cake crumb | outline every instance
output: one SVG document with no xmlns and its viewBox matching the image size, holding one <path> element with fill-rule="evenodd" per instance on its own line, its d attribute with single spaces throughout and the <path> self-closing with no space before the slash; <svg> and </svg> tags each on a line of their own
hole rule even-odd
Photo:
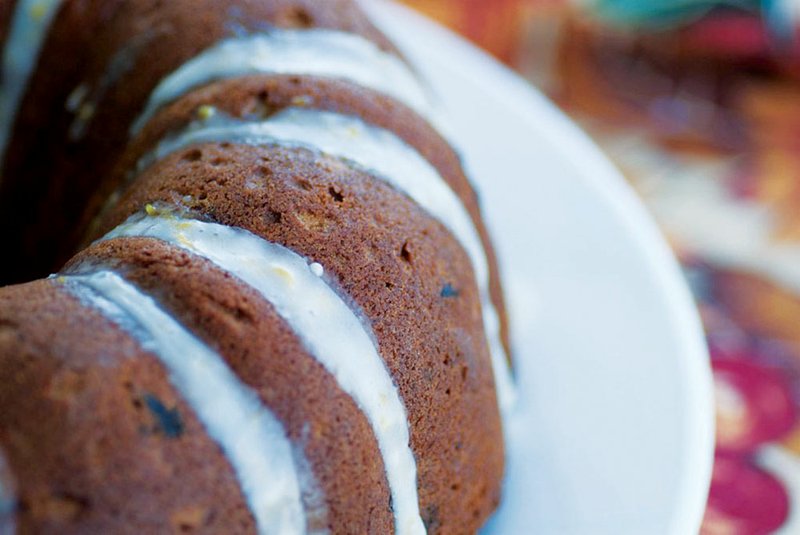
<svg viewBox="0 0 800 535">
<path fill-rule="evenodd" d="M 216 107 L 209 105 L 203 105 L 198 108 L 197 113 L 198 118 L 202 120 L 207 120 L 215 116 L 217 112 Z"/>
</svg>

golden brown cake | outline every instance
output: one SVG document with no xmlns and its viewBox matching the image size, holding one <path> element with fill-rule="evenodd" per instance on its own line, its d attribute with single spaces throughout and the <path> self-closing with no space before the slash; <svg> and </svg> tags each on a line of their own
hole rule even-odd
<svg viewBox="0 0 800 535">
<path fill-rule="evenodd" d="M 3 246 L 17 260 L 2 263 L 2 281 L 18 283 L 58 271 L 48 278 L 0 289 L 0 531 L 64 533 L 469 533 L 480 527 L 499 503 L 503 466 L 501 411 L 511 400 L 506 320 L 495 260 L 473 193 L 455 152 L 442 135 L 438 111 L 411 69 L 354 4 L 348 1 L 19 0 L 0 17 L 6 33 L 0 103 L 2 167 L 0 210 Z"/>
</svg>

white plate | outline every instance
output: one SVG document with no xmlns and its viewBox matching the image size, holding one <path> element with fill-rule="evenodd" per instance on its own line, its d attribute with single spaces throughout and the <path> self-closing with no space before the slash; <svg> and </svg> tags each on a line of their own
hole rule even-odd
<svg viewBox="0 0 800 535">
<path fill-rule="evenodd" d="M 449 112 L 455 138 L 482 197 L 483 209 L 499 251 L 513 323 L 512 330 L 520 392 L 520 407 L 509 432 L 511 439 L 505 495 L 502 507 L 485 531 L 493 533 L 683 535 L 697 532 L 704 508 L 712 465 L 713 423 L 711 375 L 699 320 L 675 259 L 647 213 L 616 170 L 580 130 L 530 86 L 472 46 L 403 7 L 375 0 L 364 5 L 429 81 Z"/>
</svg>

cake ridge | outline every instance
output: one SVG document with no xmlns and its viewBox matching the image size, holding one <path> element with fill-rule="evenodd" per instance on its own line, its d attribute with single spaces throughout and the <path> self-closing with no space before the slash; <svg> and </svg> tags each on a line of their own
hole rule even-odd
<svg viewBox="0 0 800 535">
<path fill-rule="evenodd" d="M 397 388 L 378 350 L 376 341 L 364 318 L 324 278 L 324 269 L 285 247 L 268 241 L 245 230 L 199 220 L 181 218 L 173 214 L 162 215 L 152 207 L 149 214 L 135 214 L 97 242 L 124 237 L 145 237 L 156 238 L 208 260 L 253 288 L 267 300 L 294 331 L 307 350 L 332 374 L 340 388 L 350 395 L 369 421 L 380 450 L 392 499 L 396 533 L 401 535 L 425 532 L 419 509 L 416 476 L 416 461 L 410 446 L 410 435 L 408 418 Z M 304 298 L 312 301 L 315 306 L 309 308 Z"/>
<path fill-rule="evenodd" d="M 443 108 L 396 47 L 347 0 L 271 0 L 225 4 L 126 0 L 63 3 L 23 98 L 7 152 L 9 215 L 27 204 L 13 200 L 38 192 L 43 198 L 38 214 L 55 231 L 34 229 L 39 252 L 62 248 L 43 276 L 71 257 L 62 275 L 8 291 L 11 318 L 39 317 L 43 305 L 26 306 L 40 285 L 54 312 L 28 330 L 43 368 L 29 370 L 24 383 L 6 382 L 16 394 L 3 425 L 14 432 L 45 436 L 28 460 L 19 443 L 9 442 L 9 458 L 27 479 L 7 481 L 21 504 L 9 518 L 22 526 L 55 525 L 82 531 L 98 525 L 140 530 L 214 526 L 223 531 L 265 531 L 239 471 L 166 367 L 145 343 L 171 321 L 212 354 L 275 420 L 286 441 L 301 526 L 294 531 L 437 533 L 476 531 L 500 502 L 503 465 L 504 417 L 513 395 L 503 299 L 494 252 L 480 215 L 479 204 L 440 113 Z M 92 417 L 104 413 L 70 376 L 59 377 L 58 408 L 86 405 L 73 422 L 80 432 L 105 436 L 119 424 L 119 440 L 98 455 L 67 426 L 38 425 L 23 412 L 31 407 L 51 417 L 51 391 L 35 382 L 59 374 L 61 365 L 111 351 L 124 346 L 124 373 L 82 367 L 76 378 L 90 377 L 97 395 L 106 396 L 110 422 Z M 327 288 L 332 302 L 298 298 L 288 303 L 316 317 L 343 310 L 384 386 L 373 392 L 376 381 L 353 356 L 351 331 L 334 318 L 330 329 L 298 328 L 258 286 L 270 277 L 283 286 Z M 66 129 L 84 93 L 101 83 L 115 57 L 156 20 L 172 29 L 145 45 L 127 74 L 109 83 L 81 140 Z M 106 285 L 131 289 L 163 313 L 140 322 L 97 293 Z M 271 37 L 298 52 L 277 60 L 287 68 L 275 72 L 252 67 L 270 58 L 253 57 L 242 43 L 263 43 Z M 345 339 L 348 383 L 306 343 L 304 329 L 327 351 L 331 340 Z M 183 418 L 186 434 L 176 441 L 147 401 L 151 384 L 167 410 Z M 65 484 L 76 497 L 78 515 L 68 518 L 37 506 L 40 492 L 59 500 Z M 162 82 L 216 49 L 224 51 L 189 79 L 156 97 Z M 0 355 L 12 373 L 25 356 L 20 341 L 0 336 Z M 275 265 L 254 257 L 264 243 L 289 252 Z M 72 235 L 56 248 L 45 241 L 69 226 L 59 221 L 78 220 Z M 232 140 L 229 133 L 263 124 L 274 130 L 272 142 L 261 131 Z M 84 59 L 87 66 L 57 65 L 61 47 Z M 71 344 L 69 355 L 53 350 L 64 338 Z M 92 194 L 78 218 L 71 207 Z M 309 61 L 321 63 L 320 72 L 304 73 Z M 384 171 L 388 160 L 400 160 L 394 173 Z M 100 475 L 90 486 L 84 483 L 84 472 Z M 15 0 L 19 4 L 61 0 Z M 0 533 L 4 528 L 0 488 Z"/>
<path fill-rule="evenodd" d="M 100 269 L 86 272 L 79 270 L 56 278 L 71 294 L 95 309 L 139 341 L 143 348 L 155 354 L 168 370 L 170 381 L 189 403 L 208 432 L 224 452 L 234 470 L 257 525 L 260 534 L 296 534 L 305 531 L 305 519 L 293 456 L 298 454 L 286 436 L 282 425 L 252 390 L 242 384 L 220 356 L 191 334 L 170 315 L 162 310 L 153 299 L 112 271 Z M 214 393 L 213 399 L 207 396 L 208 391 Z"/>
<path fill-rule="evenodd" d="M 462 246 L 470 259 L 479 289 L 485 334 L 489 347 L 499 403 L 504 413 L 511 410 L 515 396 L 509 364 L 501 339 L 499 317 L 489 291 L 490 278 L 488 257 L 475 224 L 460 199 L 450 187 L 437 169 L 416 150 L 390 131 L 367 123 L 358 117 L 304 107 L 288 107 L 262 120 L 253 121 L 234 119 L 207 109 L 207 117 L 189 125 L 182 131 L 159 142 L 155 149 L 141 158 L 136 166 L 138 172 L 166 156 L 195 144 L 214 142 L 228 142 L 252 145 L 273 145 L 291 148 L 302 148 L 340 159 L 347 164 L 389 184 L 410 198 L 447 228 Z"/>
<path fill-rule="evenodd" d="M 430 96 L 411 69 L 396 55 L 382 50 L 372 41 L 351 32 L 319 28 L 296 30 L 274 28 L 270 31 L 223 39 L 196 55 L 162 79 L 150 95 L 144 109 L 131 126 L 130 133 L 135 136 L 159 108 L 195 88 L 216 80 L 233 78 L 249 74 L 283 74 L 324 76 L 347 80 L 390 96 L 407 105 L 435 124 L 440 122 L 430 100 Z"/>
<path fill-rule="evenodd" d="M 10 30 L 3 48 L 2 63 L 2 90 L 0 90 L 0 162 L 1 164 L 14 126 L 19 105 L 25 94 L 28 82 L 37 64 L 39 55 L 47 37 L 49 28 L 63 0 L 18 0 L 12 16 Z"/>
</svg>

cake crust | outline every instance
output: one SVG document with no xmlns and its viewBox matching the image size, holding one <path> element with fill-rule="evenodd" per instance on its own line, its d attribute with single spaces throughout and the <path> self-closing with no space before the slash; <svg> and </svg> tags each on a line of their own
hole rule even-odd
<svg viewBox="0 0 800 535">
<path fill-rule="evenodd" d="M 64 0 L 48 35 L 19 111 L 0 180 L 0 241 L 19 254 L 18 262 L 0 264 L 0 285 L 21 282 L 52 273 L 76 251 L 75 235 L 64 230 L 75 228 L 91 194 L 113 168 L 127 142 L 130 127 L 159 81 L 186 61 L 223 38 L 262 30 L 272 27 L 336 29 L 360 35 L 391 51 L 393 47 L 350 0 L 271 0 L 260 2 L 236 0 L 86 0 Z"/>
<path fill-rule="evenodd" d="M 47 279 L 0 289 L 0 522 L 30 532 L 421 533 L 477 532 L 499 503 L 504 465 L 502 414 L 513 397 L 508 371 L 508 328 L 494 253 L 459 156 L 439 131 L 444 127 L 436 105 L 400 55 L 351 0 L 61 0 L 20 19 L 36 42 L 29 56 L 17 30 L 7 36 L 13 50 L 23 52 L 19 83 L 0 97 L 0 111 L 17 115 L 10 134 L 1 128 L 0 239 L 16 261 L 0 264 L 0 285 L 64 268 Z"/>
<path fill-rule="evenodd" d="M 253 532 L 254 524 L 232 469 L 191 410 L 171 386 L 160 363 L 111 322 L 70 295 L 56 278 L 0 289 L 0 384 L 0 437 L 12 472 L 18 475 L 17 525 L 21 532 L 86 533 L 142 533 L 163 530 L 213 532 Z"/>
<path fill-rule="evenodd" d="M 456 522 L 454 532 L 476 531 L 499 501 L 503 464 L 502 432 L 489 357 L 481 320 L 480 304 L 468 257 L 444 227 L 391 187 L 334 159 L 295 149 L 220 144 L 197 146 L 168 156 L 145 172 L 108 217 L 109 230 L 148 205 L 181 205 L 199 216 L 229 226 L 245 229 L 271 242 L 286 246 L 313 262 L 319 262 L 369 320 L 382 355 L 397 384 L 409 415 L 412 446 L 417 459 L 421 511 L 430 530 L 436 532 L 440 522 Z"/>
<path fill-rule="evenodd" d="M 203 259 L 151 238 L 122 238 L 100 243 L 82 252 L 70 262 L 65 271 L 80 270 L 82 266 L 109 268 L 151 295 L 170 313 L 210 347 L 219 353 L 242 381 L 256 392 L 283 424 L 290 439 L 301 448 L 310 465 L 310 471 L 304 475 L 310 488 L 304 489 L 309 532 L 352 533 L 391 533 L 393 525 L 388 488 L 377 444 L 365 417 L 349 396 L 340 389 L 333 378 L 304 348 L 298 337 L 258 293 L 239 280 Z"/>
<path fill-rule="evenodd" d="M 507 318 L 496 258 L 488 233 L 481 219 L 478 198 L 465 175 L 458 155 L 441 135 L 421 116 L 396 100 L 345 81 L 308 76 L 284 75 L 253 75 L 212 83 L 189 93 L 163 109 L 152 118 L 141 133 L 134 138 L 122 156 L 118 164 L 85 212 L 77 231 L 88 233 L 82 239 L 84 245 L 100 237 L 101 228 L 105 227 L 100 206 L 107 203 L 108 198 L 123 193 L 139 161 L 157 146 L 160 141 L 187 127 L 205 111 L 250 121 L 262 120 L 287 108 L 298 107 L 333 112 L 361 118 L 367 123 L 389 130 L 415 149 L 438 171 L 442 178 L 461 200 L 478 232 L 489 264 L 489 287 L 493 303 L 500 316 L 502 341 L 507 354 L 510 354 Z M 82 240 L 76 236 L 75 242 Z"/>
</svg>

